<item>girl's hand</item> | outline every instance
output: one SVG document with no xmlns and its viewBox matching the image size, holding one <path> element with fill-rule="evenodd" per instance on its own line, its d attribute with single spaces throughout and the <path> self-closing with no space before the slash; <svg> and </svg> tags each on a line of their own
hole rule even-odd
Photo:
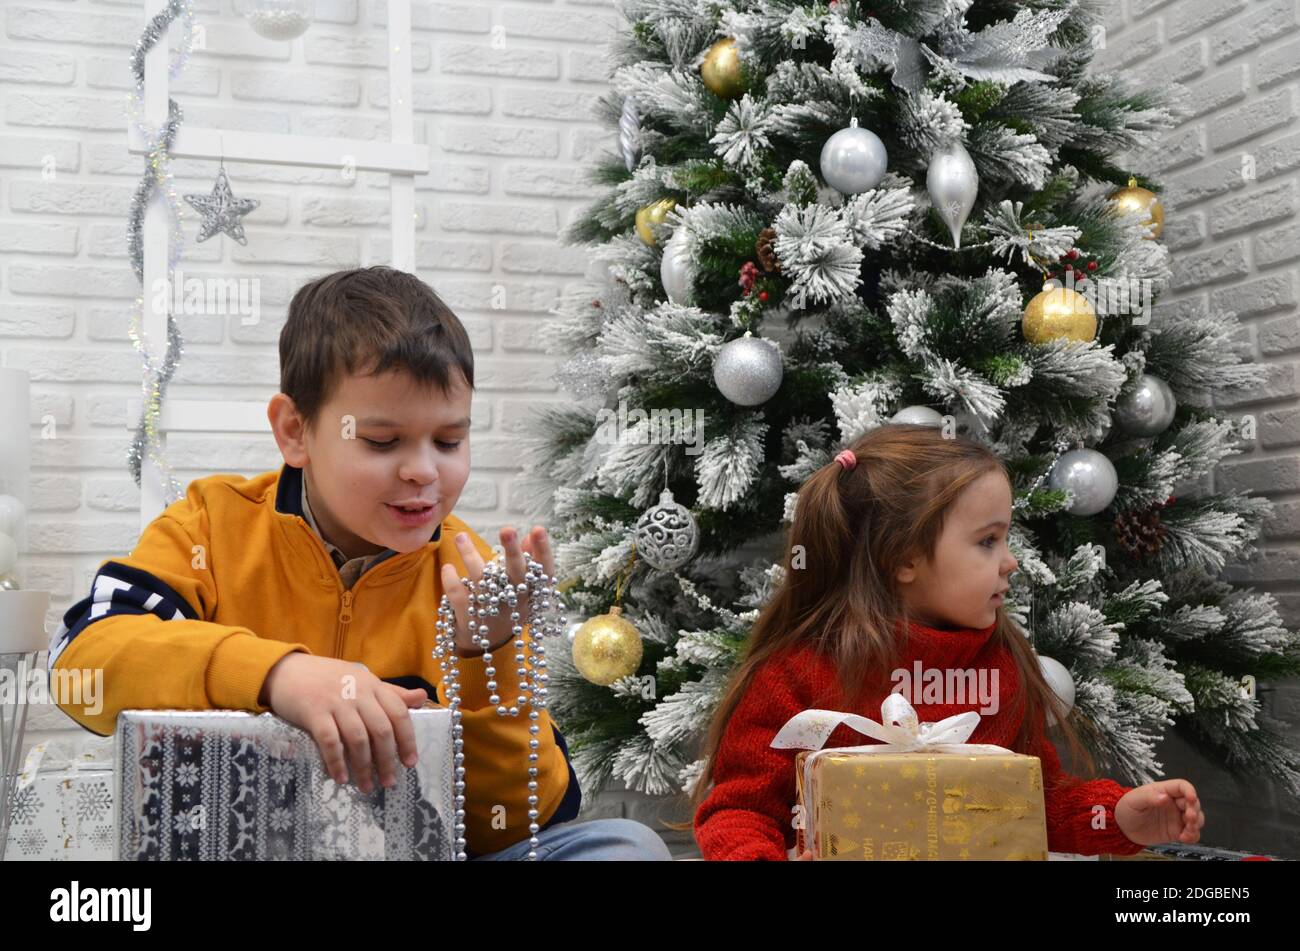
<svg viewBox="0 0 1300 951">
<path fill-rule="evenodd" d="M 810 850 L 804 850 L 798 857 L 797 861 L 811 861 L 813 858 L 812 854 Z"/>
<path fill-rule="evenodd" d="M 1136 844 L 1151 845 L 1175 841 L 1190 844 L 1198 842 L 1205 819 L 1195 790 L 1191 783 L 1181 778 L 1154 782 L 1130 790 L 1116 804 L 1114 811 L 1116 821 L 1124 835 Z"/>
<path fill-rule="evenodd" d="M 514 526 L 504 526 L 500 533 L 509 581 L 516 585 L 524 580 L 526 565 L 525 554 L 541 563 L 547 575 L 554 575 L 554 560 L 546 530 L 539 525 L 534 527 L 521 545 Z M 474 645 L 468 623 L 469 591 L 461 582 L 453 564 L 447 563 L 442 568 L 443 589 L 448 596 L 456 617 L 455 643 L 462 654 L 475 655 L 482 650 Z M 465 565 L 467 577 L 475 582 L 481 581 L 484 571 L 484 561 L 467 534 L 463 532 L 456 536 L 455 543 Z M 504 604 L 500 613 L 488 621 L 491 649 L 495 651 L 513 639 L 510 611 Z M 517 608 L 521 624 L 527 624 L 530 618 L 528 599 L 526 595 L 519 597 Z"/>
</svg>

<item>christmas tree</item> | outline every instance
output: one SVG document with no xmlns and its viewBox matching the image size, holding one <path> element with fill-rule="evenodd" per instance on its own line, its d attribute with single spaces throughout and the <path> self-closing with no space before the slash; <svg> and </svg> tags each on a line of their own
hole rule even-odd
<svg viewBox="0 0 1300 951">
<path fill-rule="evenodd" d="M 1013 473 L 1016 514 L 1010 545 L 1020 564 L 1005 609 L 1030 638 L 1058 690 L 1096 729 L 1095 754 L 1108 775 L 1138 785 L 1162 774 L 1154 747 L 1171 727 L 1236 773 L 1263 773 L 1300 793 L 1298 756 L 1262 722 L 1253 683 L 1300 671 L 1300 639 L 1283 625 L 1272 597 L 1220 581 L 1225 564 L 1250 557 L 1269 503 L 1243 494 L 1211 494 L 1206 478 L 1220 460 L 1250 447 L 1252 422 L 1215 413 L 1213 395 L 1260 382 L 1264 373 L 1236 352 L 1234 315 L 1176 316 L 1150 310 L 1171 276 L 1158 184 L 1118 161 L 1151 146 L 1180 117 L 1179 89 L 1134 89 L 1119 76 L 1090 74 L 1089 61 L 1103 35 L 1093 6 L 1074 0 L 880 0 L 826 3 L 629 0 L 603 119 L 619 129 L 619 149 L 592 169 L 605 192 L 568 231 L 567 241 L 590 245 L 603 275 L 563 299 L 548 330 L 571 402 L 544 411 L 532 436 L 525 485 L 554 532 L 568 605 L 610 628 L 623 651 L 580 669 L 553 650 L 551 711 L 568 736 L 587 792 L 612 784 L 659 795 L 688 789 L 700 771 L 697 746 L 756 615 L 783 572 L 785 536 L 799 483 L 869 428 L 923 421 L 991 444 Z"/>
</svg>

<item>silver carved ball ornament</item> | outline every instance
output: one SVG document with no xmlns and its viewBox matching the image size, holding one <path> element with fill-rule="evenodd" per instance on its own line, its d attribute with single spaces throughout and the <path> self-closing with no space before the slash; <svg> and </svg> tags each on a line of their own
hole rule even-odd
<svg viewBox="0 0 1300 951">
<path fill-rule="evenodd" d="M 637 554 L 654 568 L 661 571 L 673 571 L 687 564 L 697 552 L 700 540 L 699 528 L 690 510 L 674 500 L 672 492 L 665 487 L 657 504 L 643 513 L 635 524 L 634 537 Z"/>
</svg>

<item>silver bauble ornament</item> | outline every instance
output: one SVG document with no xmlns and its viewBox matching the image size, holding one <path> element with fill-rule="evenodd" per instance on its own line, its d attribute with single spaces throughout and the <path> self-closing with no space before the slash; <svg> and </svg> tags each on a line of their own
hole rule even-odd
<svg viewBox="0 0 1300 951">
<path fill-rule="evenodd" d="M 943 415 L 931 407 L 920 405 L 903 407 L 890 418 L 890 423 L 898 423 L 937 426 L 941 426 L 943 422 Z"/>
<path fill-rule="evenodd" d="M 676 304 L 687 306 L 691 303 L 692 269 L 686 246 L 686 230 L 679 226 L 664 247 L 661 262 L 661 281 L 669 300 Z"/>
<path fill-rule="evenodd" d="M 744 406 L 758 405 L 770 399 L 779 390 L 783 375 L 780 351 L 774 342 L 752 336 L 750 332 L 721 346 L 714 364 L 714 380 L 720 392 L 733 403 Z"/>
<path fill-rule="evenodd" d="M 1072 676 L 1067 668 L 1055 659 L 1038 654 L 1039 665 L 1044 678 L 1063 706 L 1063 714 L 1067 716 L 1073 708 L 1075 697 L 1075 686 Z M 1056 725 L 1057 719 L 1050 709 L 1046 711 L 1046 722 L 1049 727 Z"/>
<path fill-rule="evenodd" d="M 1071 450 L 1062 454 L 1053 468 L 1048 481 L 1051 488 L 1059 490 L 1068 490 L 1073 493 L 1074 501 L 1067 511 L 1077 516 L 1090 516 L 1102 511 L 1113 501 L 1118 488 L 1118 478 L 1115 468 L 1107 456 L 1095 450 L 1086 448 Z"/>
<path fill-rule="evenodd" d="M 243 13 L 256 33 L 268 39 L 279 41 L 293 40 L 307 31 L 313 20 L 313 0 L 250 0 Z"/>
<path fill-rule="evenodd" d="M 1125 433 L 1138 437 L 1149 437 L 1157 435 L 1166 430 L 1174 418 L 1177 405 L 1172 389 L 1165 381 L 1151 374 L 1141 374 L 1135 388 L 1120 397 L 1115 408 L 1115 420 Z"/>
<path fill-rule="evenodd" d="M 636 523 L 634 536 L 637 554 L 654 568 L 661 571 L 673 571 L 689 562 L 698 550 L 700 535 L 697 523 L 689 509 L 674 500 L 672 492 L 665 487 L 657 504 L 643 513 Z"/>
<path fill-rule="evenodd" d="M 931 156 L 927 173 L 927 189 L 935 209 L 951 232 L 955 249 L 960 247 L 961 230 L 974 206 L 978 193 L 979 180 L 973 161 L 961 142 L 955 142 L 946 148 L 938 150 Z"/>
<path fill-rule="evenodd" d="M 823 179 L 831 187 L 844 194 L 856 194 L 874 188 L 883 178 L 887 170 L 887 152 L 883 142 L 874 132 L 858 126 L 857 119 L 852 118 L 849 127 L 837 131 L 825 142 L 820 155 L 820 167 Z"/>
<path fill-rule="evenodd" d="M 632 171 L 636 168 L 640 152 L 640 124 L 635 102 L 631 96 L 624 100 L 619 125 L 619 133 L 618 138 L 620 151 L 628 171 Z"/>
</svg>

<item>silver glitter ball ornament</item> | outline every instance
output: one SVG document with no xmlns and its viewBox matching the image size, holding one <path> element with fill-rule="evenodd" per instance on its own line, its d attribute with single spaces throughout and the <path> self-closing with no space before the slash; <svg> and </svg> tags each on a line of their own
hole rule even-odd
<svg viewBox="0 0 1300 951">
<path fill-rule="evenodd" d="M 781 354 L 775 343 L 761 338 L 755 338 L 748 332 L 743 336 L 724 344 L 720 349 L 714 364 L 714 380 L 719 390 L 729 401 L 744 406 L 752 406 L 766 402 L 779 390 L 783 376 Z"/>
<path fill-rule="evenodd" d="M 960 247 L 961 230 L 974 206 L 978 193 L 979 180 L 973 161 L 961 142 L 955 142 L 946 148 L 938 150 L 931 156 L 927 173 L 927 190 L 936 210 L 951 232 L 955 249 Z"/>
<path fill-rule="evenodd" d="M 1165 381 L 1151 374 L 1141 374 L 1135 388 L 1119 398 L 1115 410 L 1115 419 L 1121 429 L 1127 434 L 1138 437 L 1149 437 L 1157 435 L 1166 430 L 1173 421 L 1177 405 L 1172 389 Z"/>
<path fill-rule="evenodd" d="M 1113 464 L 1103 453 L 1087 448 L 1071 450 L 1063 453 L 1057 461 L 1048 480 L 1051 488 L 1059 490 L 1068 490 L 1073 493 L 1074 501 L 1067 511 L 1077 516 L 1090 516 L 1102 511 L 1114 500 L 1118 487 L 1118 476 Z"/>
<path fill-rule="evenodd" d="M 874 188 L 884 178 L 888 165 L 887 151 L 883 142 L 874 132 L 858 126 L 857 119 L 853 117 L 850 126 L 835 133 L 824 143 L 820 156 L 820 167 L 823 179 L 831 187 L 844 194 L 856 194 Z"/>
<path fill-rule="evenodd" d="M 672 492 L 665 487 L 657 504 L 643 513 L 636 523 L 634 536 L 637 554 L 654 568 L 661 571 L 673 571 L 689 562 L 698 550 L 700 535 L 697 523 L 689 509 L 674 500 Z"/>
</svg>

